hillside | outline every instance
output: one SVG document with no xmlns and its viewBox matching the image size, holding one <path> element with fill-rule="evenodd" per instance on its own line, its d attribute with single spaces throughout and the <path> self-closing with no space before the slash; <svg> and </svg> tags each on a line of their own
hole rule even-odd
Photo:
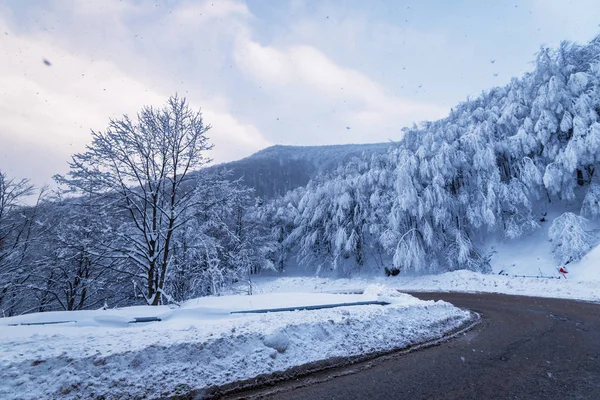
<svg viewBox="0 0 600 400">
<path fill-rule="evenodd" d="M 393 268 L 410 273 L 436 273 L 461 269 L 490 272 L 493 253 L 488 245 L 492 240 L 511 241 L 543 228 L 555 263 L 575 262 L 587 253 L 597 241 L 593 227 L 600 214 L 600 185 L 595 174 L 600 158 L 600 36 L 585 45 L 563 42 L 558 49 L 543 48 L 537 55 L 533 71 L 503 87 L 494 88 L 456 106 L 447 118 L 405 130 L 404 139 L 384 154 L 365 156 L 341 167 L 326 179 L 310 182 L 304 192 L 290 194 L 286 199 L 272 205 L 272 212 L 287 229 L 282 248 L 290 255 L 297 255 L 301 264 L 316 271 L 333 270 L 344 276 L 360 270 Z"/>
<path fill-rule="evenodd" d="M 309 181 L 317 176 L 331 171 L 349 161 L 353 158 L 374 153 L 383 154 L 389 149 L 391 143 L 379 143 L 375 144 L 356 144 L 321 146 L 290 146 L 278 145 L 267 148 L 243 159 L 221 164 L 211 167 L 214 170 L 230 170 L 232 174 L 232 179 L 242 179 L 243 184 L 256 190 L 256 195 L 265 198 L 274 198 L 299 187 L 306 186 Z"/>
</svg>

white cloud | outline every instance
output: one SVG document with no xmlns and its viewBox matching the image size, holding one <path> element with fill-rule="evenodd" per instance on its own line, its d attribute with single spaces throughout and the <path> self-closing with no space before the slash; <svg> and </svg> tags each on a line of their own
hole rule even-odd
<svg viewBox="0 0 600 400">
<path fill-rule="evenodd" d="M 382 86 L 357 70 L 340 66 L 315 47 L 303 45 L 296 45 L 280 49 L 273 46 L 264 46 L 244 35 L 239 35 L 233 55 L 239 68 L 251 79 L 262 85 L 270 86 L 271 92 L 291 102 L 303 99 L 302 112 L 309 115 L 311 109 L 318 114 L 323 107 L 332 107 L 336 115 L 330 115 L 332 119 L 338 118 L 341 126 L 351 125 L 356 131 L 344 133 L 346 137 L 351 136 L 358 142 L 363 141 L 386 140 L 386 136 L 398 139 L 401 126 L 424 120 L 442 117 L 447 111 L 446 107 L 397 97 Z"/>
<path fill-rule="evenodd" d="M 455 47 L 448 51 L 447 38 L 436 31 L 423 32 L 388 24 L 357 12 L 341 12 L 338 3 L 327 3 L 321 14 L 331 15 L 335 22 L 326 24 L 310 7 L 300 4 L 287 20 L 276 20 L 281 14 L 264 12 L 263 6 L 232 0 L 214 1 L 140 2 L 131 0 L 94 2 L 55 0 L 40 8 L 30 7 L 25 15 L 0 10 L 0 33 L 6 29 L 10 35 L 0 41 L 0 53 L 8 62 L 0 64 L 0 139 L 11 147 L 11 151 L 0 148 L 0 168 L 13 168 L 17 175 L 33 177 L 38 183 L 55 173 L 63 172 L 70 154 L 82 150 L 89 139 L 89 129 L 103 129 L 111 116 L 136 112 L 144 104 L 162 104 L 166 97 L 176 92 L 187 97 L 195 108 L 202 107 L 205 120 L 213 126 L 210 136 L 215 145 L 212 156 L 218 162 L 245 156 L 273 143 L 304 145 L 399 140 L 402 126 L 445 115 L 448 106 L 435 95 L 422 95 L 426 90 L 417 90 L 421 78 L 433 75 L 426 83 L 441 89 L 458 84 L 443 74 L 453 69 L 463 72 L 463 59 L 472 58 L 471 54 Z M 36 161 L 44 165 L 33 174 L 16 155 L 25 153 L 19 149 L 29 149 Z M 408 76 L 402 71 L 407 62 L 417 71 Z M 399 90 L 404 85 L 410 80 L 411 90 Z M 44 57 L 51 62 L 51 66 L 43 65 Z"/>
<path fill-rule="evenodd" d="M 94 15 L 94 16 L 101 15 L 112 17 L 117 17 L 134 12 L 139 9 L 133 4 L 126 1 L 118 0 L 104 0 L 100 3 L 72 0 L 66 2 L 62 0 L 65 6 L 71 9 L 75 15 L 85 16 Z"/>
<path fill-rule="evenodd" d="M 575 0 L 571 1 L 557 0 L 530 0 L 534 10 L 533 14 L 537 23 L 538 28 L 542 26 L 547 33 L 546 37 L 551 38 L 550 42 L 544 44 L 554 46 L 558 45 L 560 41 L 565 40 L 577 41 L 582 43 L 590 40 L 600 32 L 600 21 L 598 17 L 600 14 L 600 3 L 596 0 Z"/>
<path fill-rule="evenodd" d="M 290 84 L 293 77 L 293 70 L 294 66 L 291 59 L 274 48 L 267 46 L 261 46 L 260 44 L 242 37 L 238 39 L 237 45 L 234 54 L 234 56 L 239 68 L 244 72 L 250 73 L 252 76 L 262 82 L 281 85 Z"/>
<path fill-rule="evenodd" d="M 0 20 L 0 28 L 5 34 L 0 51 L 6 55 L 0 66 L 0 139 L 2 143 L 11 143 L 25 153 L 26 147 L 28 158 L 16 157 L 5 149 L 0 154 L 0 164 L 3 169 L 14 171 L 14 175 L 30 177 L 37 184 L 47 183 L 53 174 L 65 172 L 66 162 L 72 153 L 83 150 L 90 137 L 89 129 L 104 129 L 109 117 L 116 117 L 123 113 L 133 113 L 143 104 L 156 104 L 164 99 L 164 95 L 151 90 L 136 80 L 122 73 L 114 64 L 105 61 L 91 62 L 56 46 L 48 38 L 17 36 Z M 37 164 L 35 171 L 31 170 L 30 162 Z M 51 65 L 44 64 L 46 59 Z"/>
<path fill-rule="evenodd" d="M 249 17 L 251 15 L 246 4 L 234 1 L 225 0 L 221 0 L 216 2 L 212 2 L 206 1 L 201 3 L 188 1 L 176 8 L 172 15 L 173 22 L 177 24 L 189 26 L 198 26 L 204 24 L 208 21 L 214 19 L 220 19 L 229 18 L 233 16 Z"/>
<path fill-rule="evenodd" d="M 0 168 L 14 176 L 31 178 L 38 185 L 48 183 L 53 174 L 66 172 L 68 160 L 73 153 L 83 151 L 90 138 L 89 129 L 103 130 L 106 126 L 109 118 L 127 114 L 134 114 L 144 105 L 160 105 L 177 90 L 187 96 L 193 106 L 202 109 L 206 122 L 213 126 L 210 135 L 215 148 L 210 156 L 218 163 L 247 155 L 270 144 L 252 123 L 241 121 L 228 110 L 230 102 L 222 96 L 202 96 L 202 89 L 195 85 L 185 94 L 175 76 L 164 74 L 162 69 L 146 54 L 138 52 L 130 43 L 109 37 L 90 37 L 90 42 L 103 44 L 102 48 L 86 46 L 79 34 L 87 19 L 91 27 L 107 21 L 107 31 L 127 29 L 120 21 L 129 13 L 139 14 L 140 10 L 130 5 L 124 6 L 115 1 L 105 3 L 100 7 L 93 7 L 79 2 L 64 19 L 63 31 L 50 33 L 39 29 L 20 29 L 16 32 L 0 14 L 0 33 L 5 34 L 0 41 L 0 52 L 3 58 L 0 69 Z M 232 13 L 239 13 L 244 10 L 233 6 L 224 9 L 223 5 L 208 9 L 212 19 Z M 46 20 L 61 19 L 57 16 L 45 15 Z M 77 25 L 69 25 L 70 18 L 77 19 Z M 114 57 L 128 52 L 128 57 Z M 110 49 L 116 49 L 112 58 Z M 134 35 L 127 31 L 127 38 Z"/>
<path fill-rule="evenodd" d="M 209 136 L 211 141 L 215 146 L 210 156 L 214 159 L 216 163 L 241 158 L 273 144 L 265 139 L 257 128 L 251 124 L 246 124 L 241 122 L 234 118 L 231 114 L 204 109 L 203 112 L 203 118 L 215 128 L 210 130 Z"/>
</svg>

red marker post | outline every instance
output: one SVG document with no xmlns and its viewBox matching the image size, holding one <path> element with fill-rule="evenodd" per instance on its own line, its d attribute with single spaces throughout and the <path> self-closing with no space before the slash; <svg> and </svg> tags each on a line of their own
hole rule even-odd
<svg viewBox="0 0 600 400">
<path fill-rule="evenodd" d="M 564 278 L 567 279 L 566 274 L 568 274 L 568 272 L 565 266 L 561 266 L 558 271 L 560 272 L 558 273 L 561 273 Z"/>
</svg>

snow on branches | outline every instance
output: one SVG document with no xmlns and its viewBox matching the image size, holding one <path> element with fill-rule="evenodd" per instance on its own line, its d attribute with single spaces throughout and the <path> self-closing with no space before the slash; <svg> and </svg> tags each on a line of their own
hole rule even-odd
<svg viewBox="0 0 600 400">
<path fill-rule="evenodd" d="M 366 154 L 329 175 L 320 177 L 309 184 L 297 206 L 300 214 L 294 221 L 294 228 L 287 240 L 288 247 L 296 249 L 301 261 L 310 266 L 329 266 L 339 272 L 340 259 L 355 260 L 353 267 L 346 263 L 344 271 L 361 267 L 365 259 L 370 259 L 381 269 L 392 266 L 407 271 L 435 271 L 462 268 L 486 270 L 489 266 L 476 248 L 485 234 L 497 232 L 512 239 L 539 227 L 539 208 L 550 202 L 556 203 L 576 201 L 578 192 L 587 192 L 581 212 L 594 217 L 600 215 L 597 185 L 591 183 L 600 154 L 600 43 L 599 36 L 586 45 L 564 43 L 556 50 L 545 48 L 537 55 L 535 70 L 520 79 L 514 79 L 505 87 L 493 89 L 456 106 L 446 118 L 404 130 L 404 139 L 393 145 L 386 155 Z M 566 216 L 556 221 L 557 226 L 571 226 L 563 233 L 572 235 L 573 244 L 566 243 L 560 235 L 552 238 L 561 258 L 578 257 L 586 249 L 587 237 L 578 218 Z"/>
<path fill-rule="evenodd" d="M 548 236 L 552 246 L 552 250 L 555 258 L 561 265 L 572 261 L 578 261 L 582 257 L 590 250 L 591 246 L 592 237 L 585 229 L 587 221 L 586 219 L 570 212 L 565 212 L 554 220 L 548 231 Z"/>
</svg>

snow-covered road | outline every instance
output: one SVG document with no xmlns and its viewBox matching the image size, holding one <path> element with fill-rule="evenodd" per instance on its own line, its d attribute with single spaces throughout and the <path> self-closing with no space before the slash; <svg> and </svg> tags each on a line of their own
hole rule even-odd
<svg viewBox="0 0 600 400">
<path fill-rule="evenodd" d="M 229 400 L 240 399 L 264 399 L 308 400 L 319 399 L 339 400 L 356 399 L 383 400 L 405 399 L 488 400 L 523 399 L 600 399 L 600 355 L 598 351 L 600 340 L 600 305 L 561 299 L 547 299 L 494 294 L 436 293 L 420 293 L 419 297 L 425 299 L 442 299 L 462 307 L 480 310 L 486 322 L 449 343 L 406 355 L 391 355 L 355 365 L 310 375 L 248 393 L 242 392 L 225 398 Z"/>
<path fill-rule="evenodd" d="M 203 298 L 191 301 L 176 309 L 165 307 L 132 307 L 119 310 L 102 310 L 65 313 L 43 313 L 0 319 L 0 399 L 74 398 L 102 398 L 106 399 L 149 398 L 182 394 L 208 387 L 246 379 L 333 357 L 344 357 L 391 350 L 438 338 L 468 321 L 471 314 L 444 302 L 423 301 L 383 286 L 371 285 L 360 295 L 304 293 L 277 293 L 249 296 L 228 296 Z M 388 306 L 371 305 L 261 314 L 229 314 L 233 311 L 278 307 L 288 307 L 374 300 L 391 302 Z M 142 324 L 129 324 L 133 317 L 160 317 L 161 322 Z M 75 321 L 56 325 L 11 325 L 51 321 Z"/>
</svg>

